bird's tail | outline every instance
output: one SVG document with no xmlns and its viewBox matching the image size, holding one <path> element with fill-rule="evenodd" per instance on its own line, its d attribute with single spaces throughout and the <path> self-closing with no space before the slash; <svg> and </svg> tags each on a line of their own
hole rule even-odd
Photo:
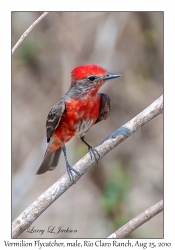
<svg viewBox="0 0 175 250">
<path fill-rule="evenodd" d="M 42 162 L 36 173 L 38 175 L 42 174 L 48 171 L 54 170 L 57 167 L 58 163 L 61 153 L 61 146 L 60 148 L 53 152 L 49 152 L 48 149 L 47 149 Z"/>
</svg>

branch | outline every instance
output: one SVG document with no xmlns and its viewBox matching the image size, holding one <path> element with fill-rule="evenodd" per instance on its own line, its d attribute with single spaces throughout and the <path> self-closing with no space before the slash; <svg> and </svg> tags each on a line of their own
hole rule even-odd
<svg viewBox="0 0 175 250">
<path fill-rule="evenodd" d="M 12 55 L 15 51 L 24 40 L 26 37 L 38 23 L 50 12 L 44 12 L 36 21 L 32 23 L 32 24 L 22 35 L 15 45 L 12 50 Z"/>
<path fill-rule="evenodd" d="M 49 188 L 23 212 L 13 221 L 12 226 L 12 238 L 16 238 L 36 220 L 46 209 L 64 193 L 67 189 L 71 187 L 73 183 L 69 179 L 67 172 L 56 182 Z M 161 113 L 162 113 L 163 109 L 163 96 L 161 96 L 148 107 L 143 111 L 131 120 L 117 130 L 111 134 L 99 144 L 96 148 L 98 151 L 100 156 L 99 159 L 105 155 L 145 124 Z M 75 181 L 78 181 L 85 172 L 96 163 L 95 159 L 91 159 L 88 152 L 84 157 L 77 162 L 73 167 L 80 173 L 80 176 L 74 175 Z"/>
<path fill-rule="evenodd" d="M 163 211 L 163 200 L 160 201 L 137 216 L 133 219 L 131 220 L 108 237 L 109 238 L 116 238 L 120 239 L 125 237 L 130 233 L 132 232 L 143 224 L 148 221 L 153 217 L 162 211 Z"/>
</svg>

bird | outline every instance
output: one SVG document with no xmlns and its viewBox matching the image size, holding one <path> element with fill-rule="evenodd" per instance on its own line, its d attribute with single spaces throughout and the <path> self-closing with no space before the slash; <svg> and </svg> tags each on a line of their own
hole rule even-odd
<svg viewBox="0 0 175 250">
<path fill-rule="evenodd" d="M 97 150 L 90 145 L 85 140 L 85 135 L 90 128 L 101 121 L 107 119 L 110 113 L 111 109 L 110 97 L 106 94 L 98 92 L 105 82 L 112 79 L 120 77 L 122 75 L 116 74 L 108 73 L 106 69 L 96 64 L 88 64 L 84 65 L 78 66 L 71 71 L 71 83 L 68 92 L 64 94 L 58 102 L 51 108 L 46 120 L 46 136 L 48 145 L 43 160 L 36 173 L 38 175 L 42 174 L 48 171 L 54 170 L 57 167 L 62 150 L 64 156 L 68 175 L 71 181 L 75 183 L 73 172 L 80 177 L 80 173 L 72 167 L 70 165 L 68 161 L 66 149 L 66 144 L 72 137 L 77 136 L 81 139 L 82 142 L 86 144 L 92 160 L 93 155 L 98 164 L 98 157 L 100 156 Z"/>
</svg>

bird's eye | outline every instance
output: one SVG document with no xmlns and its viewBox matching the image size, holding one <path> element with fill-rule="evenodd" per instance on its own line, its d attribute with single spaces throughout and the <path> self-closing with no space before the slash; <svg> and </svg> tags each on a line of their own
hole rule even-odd
<svg viewBox="0 0 175 250">
<path fill-rule="evenodd" d="M 94 76 L 89 76 L 88 79 L 92 82 L 97 78 Z"/>
</svg>

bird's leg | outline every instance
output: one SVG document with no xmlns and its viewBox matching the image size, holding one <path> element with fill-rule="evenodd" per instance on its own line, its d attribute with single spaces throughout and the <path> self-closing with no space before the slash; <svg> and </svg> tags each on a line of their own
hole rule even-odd
<svg viewBox="0 0 175 250">
<path fill-rule="evenodd" d="M 71 172 L 75 172 L 79 177 L 80 175 L 81 174 L 69 165 L 66 153 L 66 147 L 64 143 L 63 142 L 61 147 L 64 155 L 64 157 L 66 162 L 66 166 L 68 174 L 69 177 L 71 181 L 73 181 L 76 185 L 75 179 L 74 181 L 73 173 Z"/>
<path fill-rule="evenodd" d="M 89 153 L 90 153 L 91 160 L 92 162 L 92 153 L 98 165 L 98 160 L 96 155 L 98 155 L 99 158 L 100 156 L 100 155 L 96 149 L 91 146 L 84 140 L 84 136 L 79 138 L 87 145 Z"/>
</svg>

